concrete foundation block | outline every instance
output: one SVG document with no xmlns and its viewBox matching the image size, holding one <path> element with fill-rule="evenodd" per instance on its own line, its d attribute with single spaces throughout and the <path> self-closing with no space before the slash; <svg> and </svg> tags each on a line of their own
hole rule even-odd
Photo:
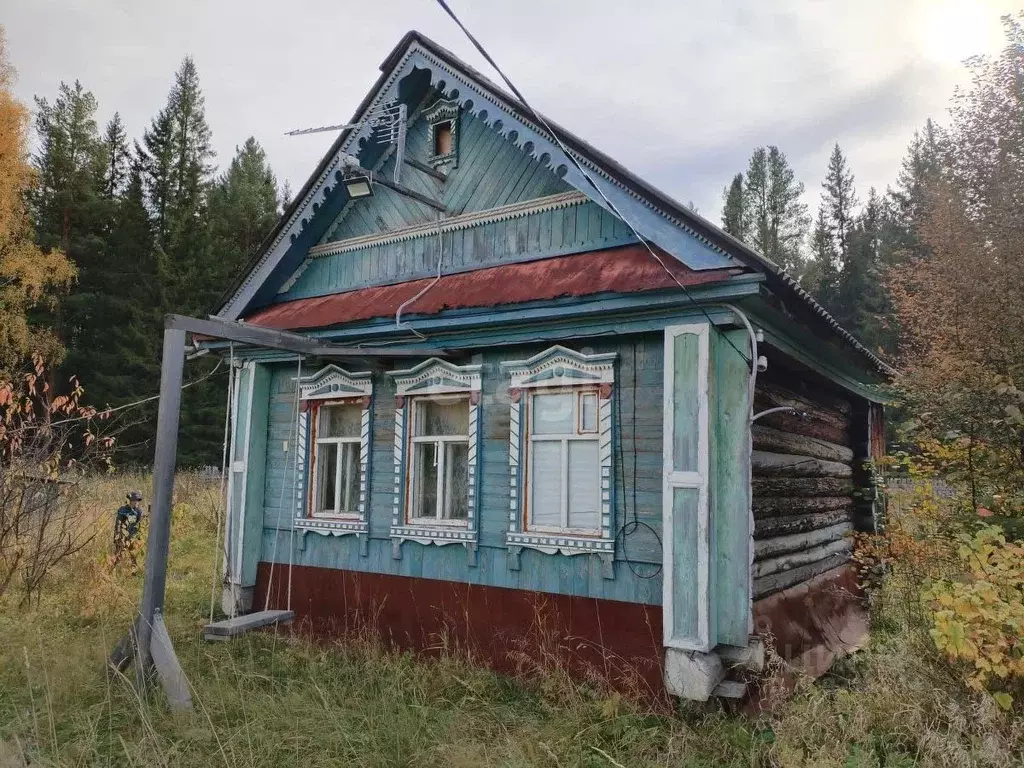
<svg viewBox="0 0 1024 768">
<path fill-rule="evenodd" d="M 718 656 L 730 667 L 740 667 L 757 672 L 763 671 L 765 664 L 765 648 L 763 640 L 755 634 L 749 637 L 748 646 L 742 647 L 720 645 L 715 650 Z"/>
<path fill-rule="evenodd" d="M 667 691 L 672 695 L 691 700 L 707 701 L 717 687 L 725 679 L 725 668 L 717 654 L 666 648 L 665 681 Z"/>
<path fill-rule="evenodd" d="M 222 591 L 222 611 L 229 616 L 236 616 L 246 614 L 252 611 L 254 598 L 254 587 L 245 587 L 235 584 L 225 585 Z"/>
</svg>

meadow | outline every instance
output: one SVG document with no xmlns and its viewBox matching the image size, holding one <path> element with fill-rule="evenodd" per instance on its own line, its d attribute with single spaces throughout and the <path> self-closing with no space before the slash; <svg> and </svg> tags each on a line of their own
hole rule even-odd
<svg viewBox="0 0 1024 768">
<path fill-rule="evenodd" d="M 953 670 L 938 658 L 927 636 L 913 627 L 901 590 L 887 586 L 874 598 L 872 642 L 816 682 L 799 681 L 791 697 L 766 689 L 764 710 L 758 714 L 728 712 L 719 703 L 679 705 L 675 712 L 655 712 L 602 688 L 599 681 L 575 682 L 557 667 L 539 668 L 512 680 L 472 664 L 471 650 L 443 648 L 428 658 L 390 650 L 370 631 L 337 643 L 316 642 L 285 629 L 250 634 L 231 643 L 205 643 L 199 631 L 210 613 L 219 490 L 216 482 L 183 473 L 177 483 L 166 609 L 167 622 L 193 691 L 195 711 L 170 714 L 159 691 L 140 698 L 129 679 L 107 668 L 104 660 L 130 623 L 141 592 L 141 578 L 122 565 L 112 574 L 107 567 L 114 510 L 129 487 L 149 488 L 145 476 L 119 474 L 88 481 L 86 525 L 97 533 L 87 547 L 53 571 L 38 598 L 25 605 L 11 592 L 0 605 L 0 767 L 13 766 L 432 766 L 579 767 L 622 766 L 1018 766 L 1024 763 L 1024 722 L 998 710 L 991 700 L 968 691 Z"/>
</svg>

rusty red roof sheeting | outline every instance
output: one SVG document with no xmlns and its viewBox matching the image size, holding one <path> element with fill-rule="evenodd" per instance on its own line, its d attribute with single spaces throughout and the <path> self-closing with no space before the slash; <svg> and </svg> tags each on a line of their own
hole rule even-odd
<svg viewBox="0 0 1024 768">
<path fill-rule="evenodd" d="M 403 310 L 403 314 L 434 314 L 447 309 L 483 307 L 611 292 L 626 293 L 675 288 L 676 283 L 642 246 L 633 245 L 618 248 L 493 267 L 443 276 L 430 290 Z M 245 318 L 249 323 L 280 329 L 303 329 L 327 327 L 349 322 L 394 315 L 400 306 L 430 284 L 434 278 L 425 278 L 392 285 L 372 287 L 325 296 L 288 301 L 261 308 Z M 662 257 L 668 269 L 687 287 L 725 280 L 743 271 L 739 269 L 692 271 L 665 253 Z"/>
</svg>

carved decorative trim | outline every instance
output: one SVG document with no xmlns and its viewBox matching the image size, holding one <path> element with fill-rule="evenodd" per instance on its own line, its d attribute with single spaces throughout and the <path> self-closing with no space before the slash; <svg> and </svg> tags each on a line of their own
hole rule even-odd
<svg viewBox="0 0 1024 768">
<path fill-rule="evenodd" d="M 372 372 L 351 373 L 333 364 L 325 367 L 313 375 L 300 379 L 300 397 L 302 401 L 342 398 L 349 397 L 372 397 Z"/>
<path fill-rule="evenodd" d="M 547 131 L 540 128 L 499 95 L 485 91 L 483 86 L 444 63 L 417 42 L 413 42 L 406 51 L 358 118 L 357 122 L 383 104 L 398 100 L 398 82 L 414 68 L 429 69 L 432 87 L 440 88 L 447 99 L 457 101 L 461 109 L 473 115 L 560 176 L 564 176 L 569 170 L 565 164 L 554 165 L 564 154 L 559 145 Z M 328 181 L 336 174 L 340 177 L 340 157 L 364 145 L 369 139 L 372 130 L 367 124 L 349 131 L 326 167 L 311 185 L 306 195 L 225 307 L 224 316 L 232 319 L 239 316 L 243 297 L 252 297 L 254 281 L 263 282 L 281 259 L 293 240 L 305 229 L 315 212 L 332 190 Z M 592 172 L 658 216 L 670 222 L 709 249 L 726 258 L 731 258 L 727 252 L 678 218 L 669 214 L 577 152 L 571 152 L 572 156 Z"/>
<path fill-rule="evenodd" d="M 464 544 L 469 554 L 469 565 L 475 566 L 478 535 L 477 501 L 479 477 L 477 469 L 480 435 L 481 365 L 457 366 L 434 357 L 411 369 L 389 372 L 396 382 L 394 477 L 391 535 L 393 559 L 401 559 L 401 545 L 407 540 L 426 545 Z M 409 441 L 410 397 L 437 395 L 443 394 L 469 394 L 467 519 L 464 528 L 448 525 L 406 524 L 406 509 L 409 503 L 406 492 L 407 462 L 412 459 L 407 447 Z"/>
<path fill-rule="evenodd" d="M 341 536 L 350 534 L 368 535 L 368 493 L 370 472 L 373 375 L 369 372 L 352 373 L 333 365 L 328 365 L 313 375 L 303 378 L 298 382 L 301 406 L 299 420 L 297 458 L 300 467 L 294 524 L 297 531 L 303 534 L 310 531 L 325 535 Z M 358 518 L 346 519 L 312 516 L 305 489 L 313 483 L 308 457 L 314 456 L 310 436 L 310 405 L 318 402 L 356 397 L 361 406 L 360 423 L 360 450 Z"/>
<path fill-rule="evenodd" d="M 614 381 L 614 364 L 617 354 L 611 353 L 587 355 L 556 345 L 526 360 L 501 362 L 501 370 L 510 376 L 510 390 L 519 390 L 529 388 L 592 385 L 611 385 Z"/>
<path fill-rule="evenodd" d="M 430 154 L 429 161 L 434 167 L 449 165 L 453 168 L 458 166 L 458 148 L 460 127 L 458 118 L 460 110 L 458 101 L 441 99 L 423 113 L 423 117 L 427 122 L 429 127 L 428 138 Z M 450 122 L 451 134 L 451 147 L 448 152 L 440 154 L 433 153 L 436 139 L 435 132 L 438 125 Z"/>
<path fill-rule="evenodd" d="M 614 550 L 612 491 L 612 401 L 610 396 L 614 380 L 615 353 L 587 355 L 557 345 L 526 360 L 502 362 L 500 368 L 510 376 L 510 439 L 509 448 L 510 488 L 509 519 L 506 540 L 510 554 L 510 567 L 518 568 L 520 549 L 529 548 L 549 554 L 578 555 L 594 554 L 602 557 L 604 578 L 614 578 L 613 560 Z M 528 444 L 525 439 L 529 397 L 522 397 L 522 390 L 555 387 L 581 387 L 598 387 L 603 396 L 598 399 L 598 431 L 601 507 L 600 536 L 543 533 L 527 530 L 524 518 L 524 505 L 529 496 L 528 483 L 524 482 L 529 460 Z"/>
<path fill-rule="evenodd" d="M 314 246 L 308 252 L 310 258 L 319 258 L 362 249 L 415 239 L 427 235 L 436 235 L 439 229 L 443 233 L 448 233 L 564 208 L 568 208 L 590 202 L 581 192 L 571 191 L 507 205 L 491 209 L 456 216 L 436 222 L 419 224 L 384 233 L 361 236 Z M 302 273 L 297 270 L 296 277 Z"/>
<path fill-rule="evenodd" d="M 431 358 L 410 369 L 390 372 L 396 383 L 396 395 L 400 397 L 406 396 L 480 392 L 482 365 L 472 365 L 458 366 L 438 358 Z"/>
</svg>

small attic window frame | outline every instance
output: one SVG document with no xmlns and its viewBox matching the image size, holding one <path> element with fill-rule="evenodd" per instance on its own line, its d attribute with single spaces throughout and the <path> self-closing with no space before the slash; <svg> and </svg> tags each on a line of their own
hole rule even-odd
<svg viewBox="0 0 1024 768">
<path fill-rule="evenodd" d="M 458 154 L 459 116 L 460 110 L 457 102 L 441 99 L 423 114 L 429 126 L 428 147 L 430 164 L 435 167 L 446 165 L 453 167 L 457 166 Z"/>
</svg>

